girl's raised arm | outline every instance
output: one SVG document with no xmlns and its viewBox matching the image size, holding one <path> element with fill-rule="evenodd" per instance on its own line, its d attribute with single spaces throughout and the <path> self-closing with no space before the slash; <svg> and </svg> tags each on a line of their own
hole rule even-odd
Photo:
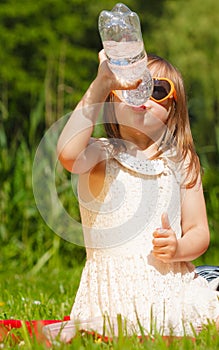
<svg viewBox="0 0 219 350">
<path fill-rule="evenodd" d="M 109 93 L 114 89 L 132 89 L 137 87 L 140 82 L 140 80 L 128 84 L 119 80 L 108 67 L 107 60 L 103 50 L 99 54 L 99 62 L 100 60 L 97 76 L 91 84 L 82 99 L 76 107 L 65 126 L 58 140 L 57 149 L 58 157 L 63 166 L 70 171 L 76 173 L 84 173 L 90 169 L 102 159 L 102 150 L 98 148 L 98 143 L 94 143 L 91 137 L 93 129 L 98 117 L 99 112 Z M 87 146 L 91 144 L 91 148 Z"/>
<path fill-rule="evenodd" d="M 91 140 L 91 136 L 102 104 L 107 97 L 110 91 L 107 85 L 107 79 L 104 79 L 104 70 L 107 70 L 106 63 L 100 53 L 100 65 L 97 76 L 93 82 L 92 82 L 87 91 L 72 113 L 61 134 L 58 141 L 57 148 L 58 157 L 64 167 L 70 171 L 78 173 L 84 172 L 90 168 L 97 162 L 99 157 L 98 152 L 92 152 L 93 157 L 86 155 L 86 150 Z"/>
</svg>

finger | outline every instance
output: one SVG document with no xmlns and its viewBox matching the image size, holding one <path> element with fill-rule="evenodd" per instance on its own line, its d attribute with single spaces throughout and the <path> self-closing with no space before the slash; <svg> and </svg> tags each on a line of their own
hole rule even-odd
<svg viewBox="0 0 219 350">
<path fill-rule="evenodd" d="M 163 258 L 167 256 L 166 252 L 162 252 L 154 250 L 152 252 L 155 257 L 159 259 Z"/>
<path fill-rule="evenodd" d="M 107 60 L 107 59 L 104 49 L 103 49 L 99 52 L 98 57 L 99 55 L 99 61 L 102 62 L 105 60 Z"/>
<path fill-rule="evenodd" d="M 152 242 L 154 247 L 164 247 L 168 246 L 168 242 L 167 241 L 164 237 L 163 239 L 161 238 L 157 239 L 153 239 L 153 240 Z"/>
<path fill-rule="evenodd" d="M 154 247 L 153 252 L 155 254 L 158 256 L 158 255 L 162 255 L 167 254 L 166 247 Z"/>
<path fill-rule="evenodd" d="M 118 80 L 121 85 L 121 88 L 120 89 L 130 90 L 135 89 L 139 86 L 142 81 L 142 79 L 138 79 L 134 81 L 128 81 L 122 78 L 118 79 Z"/>
<path fill-rule="evenodd" d="M 159 228 L 161 229 L 155 229 L 157 230 L 153 233 L 153 237 L 156 238 L 165 238 L 169 237 L 169 235 L 167 229 L 163 229 Z"/>
<path fill-rule="evenodd" d="M 170 225 L 168 215 L 166 212 L 162 214 L 161 218 L 162 228 L 165 229 L 170 229 Z"/>
</svg>

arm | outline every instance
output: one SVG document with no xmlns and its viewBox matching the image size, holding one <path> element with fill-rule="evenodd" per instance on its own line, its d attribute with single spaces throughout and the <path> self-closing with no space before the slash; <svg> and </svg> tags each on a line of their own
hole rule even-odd
<svg viewBox="0 0 219 350">
<path fill-rule="evenodd" d="M 92 143 L 91 136 L 100 110 L 109 93 L 114 89 L 127 89 L 136 88 L 140 81 L 137 81 L 131 84 L 127 84 L 117 79 L 110 69 L 109 69 L 103 49 L 99 54 L 99 62 L 100 60 L 97 76 L 91 84 L 83 97 L 71 115 L 62 132 L 58 140 L 57 149 L 58 156 L 60 161 L 65 168 L 72 172 L 79 173 L 83 173 L 89 170 L 99 162 L 104 159 L 103 151 L 101 149 L 96 143 Z"/>
<path fill-rule="evenodd" d="M 187 189 L 183 203 L 181 212 L 182 216 L 182 237 L 177 240 L 176 236 L 169 223 L 167 215 L 163 214 L 162 219 L 163 233 L 156 230 L 153 234 L 154 237 L 153 242 L 154 246 L 153 253 L 155 257 L 167 263 L 171 262 L 188 261 L 194 260 L 205 252 L 208 248 L 210 237 L 207 218 L 205 202 L 201 182 L 199 177 L 196 185 L 192 189 Z"/>
<path fill-rule="evenodd" d="M 57 151 L 59 159 L 64 167 L 73 172 L 79 173 L 85 171 L 84 167 L 91 168 L 93 163 L 94 164 L 98 162 L 99 152 L 90 152 L 90 157 L 85 151 L 90 141 L 91 136 L 102 104 L 105 100 L 111 90 L 104 81 L 104 69 L 106 69 L 106 61 L 101 63 L 99 69 L 99 74 L 91 84 L 82 99 L 76 107 L 65 126 L 59 138 L 57 146 Z"/>
</svg>

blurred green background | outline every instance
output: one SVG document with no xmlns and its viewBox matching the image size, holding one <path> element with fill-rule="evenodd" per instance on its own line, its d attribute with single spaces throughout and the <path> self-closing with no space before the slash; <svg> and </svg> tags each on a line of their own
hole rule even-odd
<svg viewBox="0 0 219 350">
<path fill-rule="evenodd" d="M 98 65 L 98 52 L 102 47 L 97 26 L 99 13 L 104 9 L 111 9 L 117 2 L 110 0 L 1 0 L 0 9 L 0 195 L 0 243 L 1 247 L 0 262 L 1 276 L 13 276 L 17 273 L 32 276 L 42 273 L 44 268 L 48 271 L 59 268 L 68 271 L 76 266 L 81 266 L 85 257 L 84 249 L 62 239 L 53 232 L 43 220 L 37 208 L 33 194 L 32 181 L 32 169 L 35 152 L 45 132 L 60 118 L 72 110 L 95 76 Z M 162 0 L 151 1 L 128 0 L 123 3 L 139 14 L 146 50 L 165 57 L 181 70 L 186 84 L 193 136 L 204 171 L 203 181 L 211 233 L 211 245 L 207 252 L 195 264 L 219 264 L 218 256 L 219 240 L 219 66 L 219 37 L 218 33 L 219 13 L 219 2 L 215 0 L 166 1 Z M 56 180 L 57 190 L 64 207 L 76 220 L 80 221 L 76 197 L 72 196 L 70 175 L 62 171 Z"/>
</svg>

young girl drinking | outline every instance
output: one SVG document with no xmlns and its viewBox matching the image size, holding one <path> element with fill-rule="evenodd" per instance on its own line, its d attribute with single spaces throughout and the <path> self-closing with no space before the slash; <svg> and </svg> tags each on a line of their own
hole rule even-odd
<svg viewBox="0 0 219 350">
<path fill-rule="evenodd" d="M 209 233 L 198 158 L 195 152 L 191 134 L 184 87 L 180 73 L 167 61 L 157 56 L 149 55 L 148 66 L 154 81 L 154 89 L 151 97 L 144 105 L 136 107 L 123 102 L 121 90 L 134 89 L 139 85 L 140 81 L 132 83 L 119 80 L 109 69 L 104 52 L 100 51 L 99 56 L 100 63 L 97 75 L 63 129 L 58 142 L 58 157 L 63 166 L 73 173 L 79 174 L 78 192 L 87 258 L 79 287 L 71 313 L 71 320 L 83 324 L 89 324 L 89 328 L 100 330 L 104 316 L 113 323 L 120 315 L 129 333 L 140 333 L 140 325 L 145 333 L 153 333 L 157 331 L 165 335 L 175 335 L 192 334 L 209 321 L 218 321 L 219 311 L 217 293 L 209 288 L 207 282 L 195 274 L 194 267 L 190 262 L 205 252 L 209 244 Z M 93 130 L 101 110 L 107 138 L 99 139 L 92 138 Z"/>
</svg>

